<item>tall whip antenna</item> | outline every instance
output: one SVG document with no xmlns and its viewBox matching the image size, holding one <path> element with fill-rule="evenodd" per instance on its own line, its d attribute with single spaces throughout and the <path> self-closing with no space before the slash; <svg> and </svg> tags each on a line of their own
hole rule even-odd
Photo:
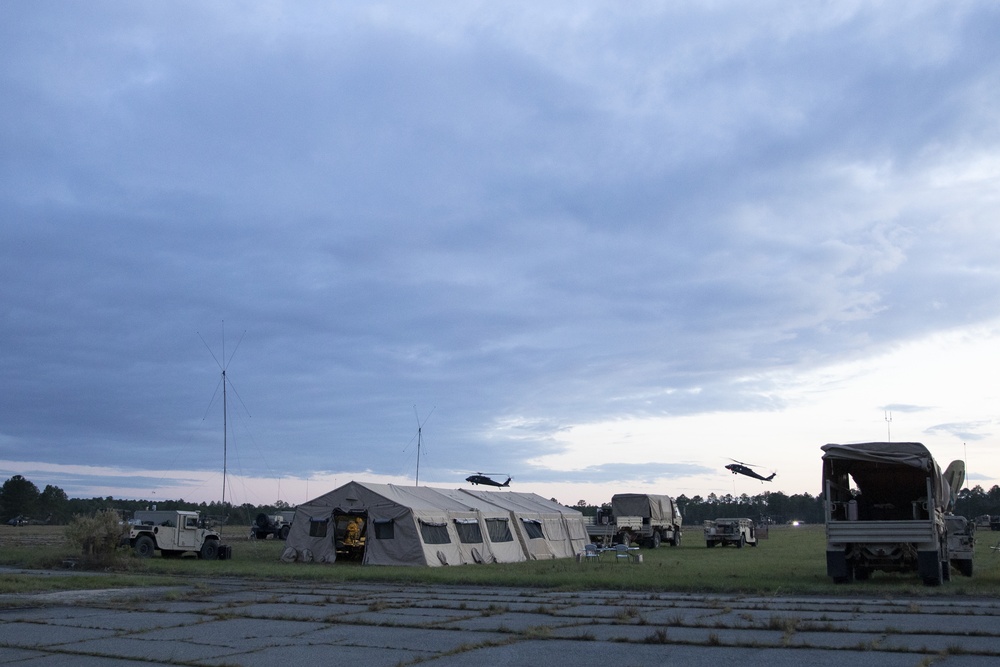
<svg viewBox="0 0 1000 667">
<path fill-rule="evenodd" d="M 422 438 L 422 427 L 429 419 L 433 413 L 435 408 L 434 407 L 425 419 L 421 422 L 415 404 L 414 407 L 414 411 L 418 426 L 417 441 L 417 456 L 416 469 L 415 486 L 419 486 L 419 472 Z"/>
<path fill-rule="evenodd" d="M 199 332 L 198 334 L 203 343 L 212 355 L 221 370 L 221 377 L 223 404 L 223 429 L 224 433 L 223 442 L 224 446 L 222 490 L 222 506 L 225 506 L 225 501 L 227 478 L 228 442 L 228 409 L 227 392 L 228 384 L 227 369 L 247 331 L 244 331 L 230 357 L 226 358 L 224 320 L 222 323 L 222 361 L 220 362 Z"/>
</svg>

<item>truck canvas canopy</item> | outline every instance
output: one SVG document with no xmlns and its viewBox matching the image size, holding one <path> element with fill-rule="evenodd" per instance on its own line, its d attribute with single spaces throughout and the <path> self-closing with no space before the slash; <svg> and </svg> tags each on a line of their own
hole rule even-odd
<svg viewBox="0 0 1000 667">
<path fill-rule="evenodd" d="M 649 518 L 655 522 L 668 522 L 675 521 L 680 524 L 679 511 L 675 517 L 674 502 L 670 496 L 662 495 L 634 494 L 615 494 L 612 499 L 612 511 L 615 516 L 634 516 Z"/>
<path fill-rule="evenodd" d="M 876 494 L 865 492 L 878 490 L 880 510 L 886 512 L 899 512 L 905 515 L 898 518 L 910 518 L 910 506 L 915 500 L 923 498 L 925 502 L 933 502 L 936 509 L 942 510 L 949 504 L 951 493 L 950 486 L 930 453 L 922 443 L 872 442 L 853 444 L 828 444 L 821 447 L 823 451 L 823 480 L 831 482 L 845 493 L 849 485 L 848 477 L 853 480 L 862 499 L 872 497 Z M 934 498 L 926 500 L 927 478 L 931 478 Z M 887 488 L 886 478 L 892 478 L 892 484 Z M 879 518 L 897 518 L 883 515 Z"/>
</svg>

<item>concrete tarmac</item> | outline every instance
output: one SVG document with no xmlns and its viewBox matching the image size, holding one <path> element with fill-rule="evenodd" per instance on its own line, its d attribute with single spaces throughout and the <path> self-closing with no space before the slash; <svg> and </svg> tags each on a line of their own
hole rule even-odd
<svg viewBox="0 0 1000 667">
<path fill-rule="evenodd" d="M 847 665 L 971 667 L 1000 664 L 1000 600 L 972 598 L 883 599 L 627 593 L 616 591 L 556 592 L 533 589 L 416 586 L 391 584 L 321 585 L 225 581 L 205 587 L 108 590 L 0 597 L 0 663 L 28 667 L 162 665 L 246 666 L 347 664 L 374 667 L 482 665 L 536 665 L 554 667 L 594 664 L 713 666 L 724 664 L 776 667 Z"/>
</svg>

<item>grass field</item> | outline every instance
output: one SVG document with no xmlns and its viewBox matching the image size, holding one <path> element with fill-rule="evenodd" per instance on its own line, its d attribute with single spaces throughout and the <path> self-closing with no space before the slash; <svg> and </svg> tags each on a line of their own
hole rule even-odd
<svg viewBox="0 0 1000 667">
<path fill-rule="evenodd" d="M 245 579 L 329 582 L 356 581 L 398 583 L 520 586 L 570 590 L 592 589 L 691 592 L 729 592 L 738 594 L 781 595 L 799 594 L 897 596 L 997 596 L 1000 592 L 1000 552 L 990 548 L 1000 541 L 1000 533 L 980 532 L 977 542 L 974 577 L 966 578 L 953 571 L 952 580 L 939 587 L 925 587 L 915 574 L 875 573 L 870 581 L 835 586 L 825 574 L 825 534 L 821 525 L 793 527 L 771 527 L 769 539 L 761 540 L 759 548 L 706 548 L 699 528 L 688 529 L 682 546 L 640 550 L 644 561 L 637 564 L 618 563 L 611 559 L 582 563 L 569 559 L 517 563 L 444 567 L 404 567 L 366 566 L 345 562 L 329 565 L 279 562 L 283 542 L 272 540 L 247 540 L 248 529 L 229 527 L 223 535 L 233 549 L 233 559 L 222 561 L 203 561 L 196 559 L 124 558 L 120 569 L 102 575 L 40 578 L 36 584 L 16 575 L 0 574 L 0 592 L 119 586 L 147 586 L 191 576 L 206 586 L 212 578 L 231 577 Z M 16 528 L 0 526 L 0 565 L 61 570 L 66 559 L 75 556 L 60 527 L 30 526 Z"/>
</svg>

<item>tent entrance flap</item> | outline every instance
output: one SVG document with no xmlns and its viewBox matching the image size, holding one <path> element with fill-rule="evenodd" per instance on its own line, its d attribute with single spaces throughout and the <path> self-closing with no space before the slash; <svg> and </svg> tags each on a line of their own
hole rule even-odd
<svg viewBox="0 0 1000 667">
<path fill-rule="evenodd" d="M 368 514 L 366 510 L 343 510 L 338 508 L 333 511 L 334 535 L 334 542 L 338 559 L 343 558 L 348 560 L 363 561 L 366 547 L 368 527 Z"/>
</svg>

